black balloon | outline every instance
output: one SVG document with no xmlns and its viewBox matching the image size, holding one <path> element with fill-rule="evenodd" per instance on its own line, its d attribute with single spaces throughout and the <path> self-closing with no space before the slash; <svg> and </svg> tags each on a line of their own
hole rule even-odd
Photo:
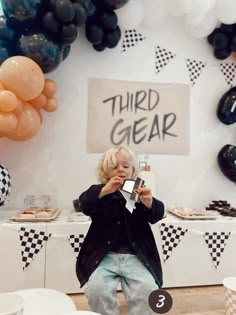
<svg viewBox="0 0 236 315">
<path fill-rule="evenodd" d="M 116 47 L 121 37 L 121 32 L 119 27 L 117 26 L 115 30 L 108 32 L 107 31 L 104 35 L 104 43 L 108 48 L 112 48 Z"/>
<path fill-rule="evenodd" d="M 116 13 L 114 11 L 110 10 L 108 11 L 103 11 L 98 15 L 98 19 L 104 30 L 114 30 L 117 26 L 118 19 Z"/>
<path fill-rule="evenodd" d="M 100 2 L 106 7 L 110 9 L 114 9 L 112 10 L 118 9 L 122 7 L 126 4 L 127 4 L 129 0 L 97 0 Z"/>
<path fill-rule="evenodd" d="M 57 33 L 58 33 L 60 28 L 60 24 L 59 23 L 55 17 L 54 13 L 51 11 L 47 11 L 42 18 L 42 26 L 45 31 L 56 34 Z"/>
<path fill-rule="evenodd" d="M 4 39 L 10 41 L 15 41 L 18 36 L 19 36 L 18 32 L 14 30 L 7 25 L 7 20 L 5 16 L 0 16 L 0 39 Z"/>
<path fill-rule="evenodd" d="M 227 125 L 228 125 L 232 124 L 236 122 L 236 87 L 233 87 L 225 93 L 223 95 L 220 100 L 218 104 L 217 111 L 217 116 L 221 122 Z"/>
<path fill-rule="evenodd" d="M 229 145 L 227 144 L 219 151 L 218 156 L 218 163 L 221 170 L 226 177 L 230 180 L 234 182 L 236 182 L 236 147 L 232 145 Z"/>
<path fill-rule="evenodd" d="M 16 55 L 16 51 L 14 46 L 10 43 L 7 41 L 0 39 L 0 64 L 2 64 L 2 62 L 3 62 L 8 58 L 12 56 Z"/>
<path fill-rule="evenodd" d="M 227 49 L 214 49 L 214 55 L 217 59 L 222 60 L 228 58 L 230 56 L 231 52 L 230 48 L 225 48 Z"/>
<path fill-rule="evenodd" d="M 101 44 L 103 41 L 104 33 L 103 29 L 99 26 L 95 24 L 90 24 L 86 23 L 85 33 L 88 40 L 90 42 L 95 45 Z"/>
<path fill-rule="evenodd" d="M 228 44 L 229 46 L 230 36 L 225 32 L 217 32 L 214 37 L 213 42 L 213 47 L 216 49 L 223 49 L 227 48 Z"/>
<path fill-rule="evenodd" d="M 9 25 L 13 27 L 17 27 L 24 28 L 31 27 L 39 23 L 40 19 L 43 9 L 43 7 L 41 3 L 41 0 L 1 0 L 3 11 L 8 20 Z"/>
<path fill-rule="evenodd" d="M 59 20 L 59 21 L 67 23 L 70 22 L 74 19 L 75 15 L 75 11 L 73 6 L 70 0 L 57 0 L 55 6 L 55 11 L 56 15 Z"/>
<path fill-rule="evenodd" d="M 88 16 L 86 11 L 84 7 L 79 3 L 74 3 L 73 5 L 75 12 L 75 16 L 73 22 L 78 26 L 84 25 L 86 21 L 87 17 Z"/>
<path fill-rule="evenodd" d="M 63 42 L 63 43 L 70 44 L 76 39 L 77 35 L 77 27 L 72 23 L 68 24 L 66 24 L 62 26 L 61 33 L 60 37 Z"/>
<path fill-rule="evenodd" d="M 35 61 L 41 68 L 44 73 L 50 72 L 57 68 L 63 58 L 63 54 L 58 44 L 57 44 L 47 37 L 44 33 L 39 33 L 34 32 L 24 34 L 18 39 L 17 44 L 17 51 L 19 55 L 23 55 Z"/>
</svg>

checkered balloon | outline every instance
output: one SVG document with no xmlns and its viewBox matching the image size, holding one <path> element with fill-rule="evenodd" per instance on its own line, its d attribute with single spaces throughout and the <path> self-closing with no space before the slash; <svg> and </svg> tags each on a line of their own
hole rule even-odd
<svg viewBox="0 0 236 315">
<path fill-rule="evenodd" d="M 6 201 L 8 201 L 11 188 L 11 178 L 8 169 L 1 164 L 0 165 L 0 207 L 4 205 Z"/>
</svg>

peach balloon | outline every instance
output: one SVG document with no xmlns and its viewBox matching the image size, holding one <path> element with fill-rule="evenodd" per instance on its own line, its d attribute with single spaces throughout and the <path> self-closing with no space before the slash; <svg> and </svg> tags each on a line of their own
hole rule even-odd
<svg viewBox="0 0 236 315">
<path fill-rule="evenodd" d="M 3 84 L 2 83 L 1 81 L 0 84 L 0 90 L 5 90 L 5 88 Z"/>
<path fill-rule="evenodd" d="M 27 103 L 24 103 L 22 113 L 19 115 L 18 120 L 17 128 L 12 132 L 6 134 L 6 137 L 12 140 L 21 141 L 25 141 L 30 139 L 34 137 L 39 130 L 40 128 L 41 123 L 40 122 L 40 118 L 38 113 L 32 106 Z"/>
<path fill-rule="evenodd" d="M 10 113 L 0 112 L 0 132 L 4 134 L 5 133 L 11 132 L 15 130 L 17 126 L 17 120 L 16 116 L 12 113 Z"/>
<path fill-rule="evenodd" d="M 35 109 L 39 109 L 43 108 L 46 104 L 47 100 L 47 98 L 42 92 L 39 96 L 34 99 L 29 101 L 29 102 Z"/>
<path fill-rule="evenodd" d="M 54 112 L 58 107 L 58 103 L 56 99 L 54 98 L 49 98 L 47 101 L 46 105 L 44 106 L 44 110 L 48 112 Z"/>
<path fill-rule="evenodd" d="M 43 90 L 43 94 L 44 94 L 49 98 L 53 97 L 57 90 L 57 88 L 56 84 L 53 80 L 47 79 L 46 78 L 45 83 Z"/>
<path fill-rule="evenodd" d="M 29 58 L 24 56 L 15 56 L 7 59 L 2 63 L 0 70 L 0 80 L 6 88 L 16 94 L 17 97 L 21 99 L 27 101 L 36 98 L 42 91 L 44 87 L 44 75 L 41 69 L 36 62 Z"/>
<path fill-rule="evenodd" d="M 4 90 L 0 90 L 0 111 L 9 112 L 13 111 L 17 106 L 17 98 L 14 93 L 10 92 L 12 91 Z"/>
<path fill-rule="evenodd" d="M 12 112 L 18 117 L 20 115 L 23 109 L 23 104 L 21 100 L 17 99 L 17 105 L 14 111 Z"/>
<path fill-rule="evenodd" d="M 43 120 L 43 116 L 41 112 L 41 111 L 36 109 L 40 118 L 40 122 L 42 125 Z"/>
</svg>

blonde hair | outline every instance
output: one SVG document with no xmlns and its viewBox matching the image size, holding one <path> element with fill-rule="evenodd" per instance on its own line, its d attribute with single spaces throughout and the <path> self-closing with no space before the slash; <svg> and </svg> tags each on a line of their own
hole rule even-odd
<svg viewBox="0 0 236 315">
<path fill-rule="evenodd" d="M 117 162 L 116 154 L 120 152 L 121 153 L 128 159 L 131 164 L 133 168 L 133 178 L 135 178 L 137 174 L 138 170 L 138 162 L 135 153 L 128 148 L 127 147 L 119 146 L 120 147 L 115 147 L 108 150 L 104 153 L 103 154 L 99 162 L 97 170 L 97 177 L 98 181 L 105 184 L 109 181 L 108 173 L 109 171 L 110 170 L 116 166 Z"/>
</svg>

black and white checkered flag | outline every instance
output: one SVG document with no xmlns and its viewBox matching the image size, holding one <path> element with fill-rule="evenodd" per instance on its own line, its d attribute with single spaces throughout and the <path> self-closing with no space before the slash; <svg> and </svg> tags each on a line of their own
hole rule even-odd
<svg viewBox="0 0 236 315">
<path fill-rule="evenodd" d="M 167 49 L 162 48 L 159 46 L 158 45 L 155 49 L 155 60 L 156 58 L 155 64 L 156 74 L 160 72 L 164 66 L 165 67 L 176 55 L 171 52 L 166 50 Z"/>
<path fill-rule="evenodd" d="M 177 246 L 184 236 L 185 234 L 188 230 L 187 229 L 183 229 L 180 227 L 175 227 L 172 225 L 167 225 L 163 223 L 160 226 L 161 237 L 162 241 L 162 245 L 164 260 L 165 261 L 169 258 L 174 248 L 177 247 Z"/>
<path fill-rule="evenodd" d="M 0 207 L 4 205 L 7 200 L 8 202 L 10 192 L 11 190 L 11 178 L 8 169 L 1 164 L 0 165 Z"/>
<path fill-rule="evenodd" d="M 130 30 L 126 30 L 124 35 L 124 39 L 123 39 L 121 52 L 125 52 L 127 49 L 136 45 L 140 42 L 144 40 L 146 38 L 141 34 L 136 31 L 137 30 L 132 29 Z"/>
<path fill-rule="evenodd" d="M 186 59 L 186 63 L 188 70 L 189 75 L 192 86 L 194 86 L 196 82 L 196 81 L 200 75 L 202 71 L 206 65 L 206 62 L 198 61 L 194 60 Z"/>
<path fill-rule="evenodd" d="M 232 63 L 220 63 L 220 69 L 227 83 L 230 87 L 233 87 L 233 83 L 232 83 L 234 79 L 235 75 L 236 64 Z"/>
<path fill-rule="evenodd" d="M 84 240 L 84 236 L 83 234 L 79 234 L 79 236 L 71 235 L 69 236 L 69 240 L 72 247 L 76 256 L 77 259 L 80 250 L 82 246 Z"/>
<path fill-rule="evenodd" d="M 21 244 L 21 250 L 23 266 L 23 270 L 25 270 L 30 264 L 34 258 L 45 244 L 51 236 L 51 234 L 45 234 L 47 233 L 41 231 L 39 232 L 34 231 L 36 230 L 31 229 L 27 229 L 23 227 L 21 227 L 19 231 L 19 235 Z"/>
<path fill-rule="evenodd" d="M 217 268 L 220 262 L 221 258 L 221 256 L 225 248 L 227 240 L 229 239 L 230 233 L 229 231 L 228 233 L 222 232 L 218 233 L 216 232 L 210 233 L 206 232 L 204 235 L 204 238 L 206 243 L 208 247 L 208 249 L 212 258 L 212 260 L 216 268 Z"/>
</svg>

